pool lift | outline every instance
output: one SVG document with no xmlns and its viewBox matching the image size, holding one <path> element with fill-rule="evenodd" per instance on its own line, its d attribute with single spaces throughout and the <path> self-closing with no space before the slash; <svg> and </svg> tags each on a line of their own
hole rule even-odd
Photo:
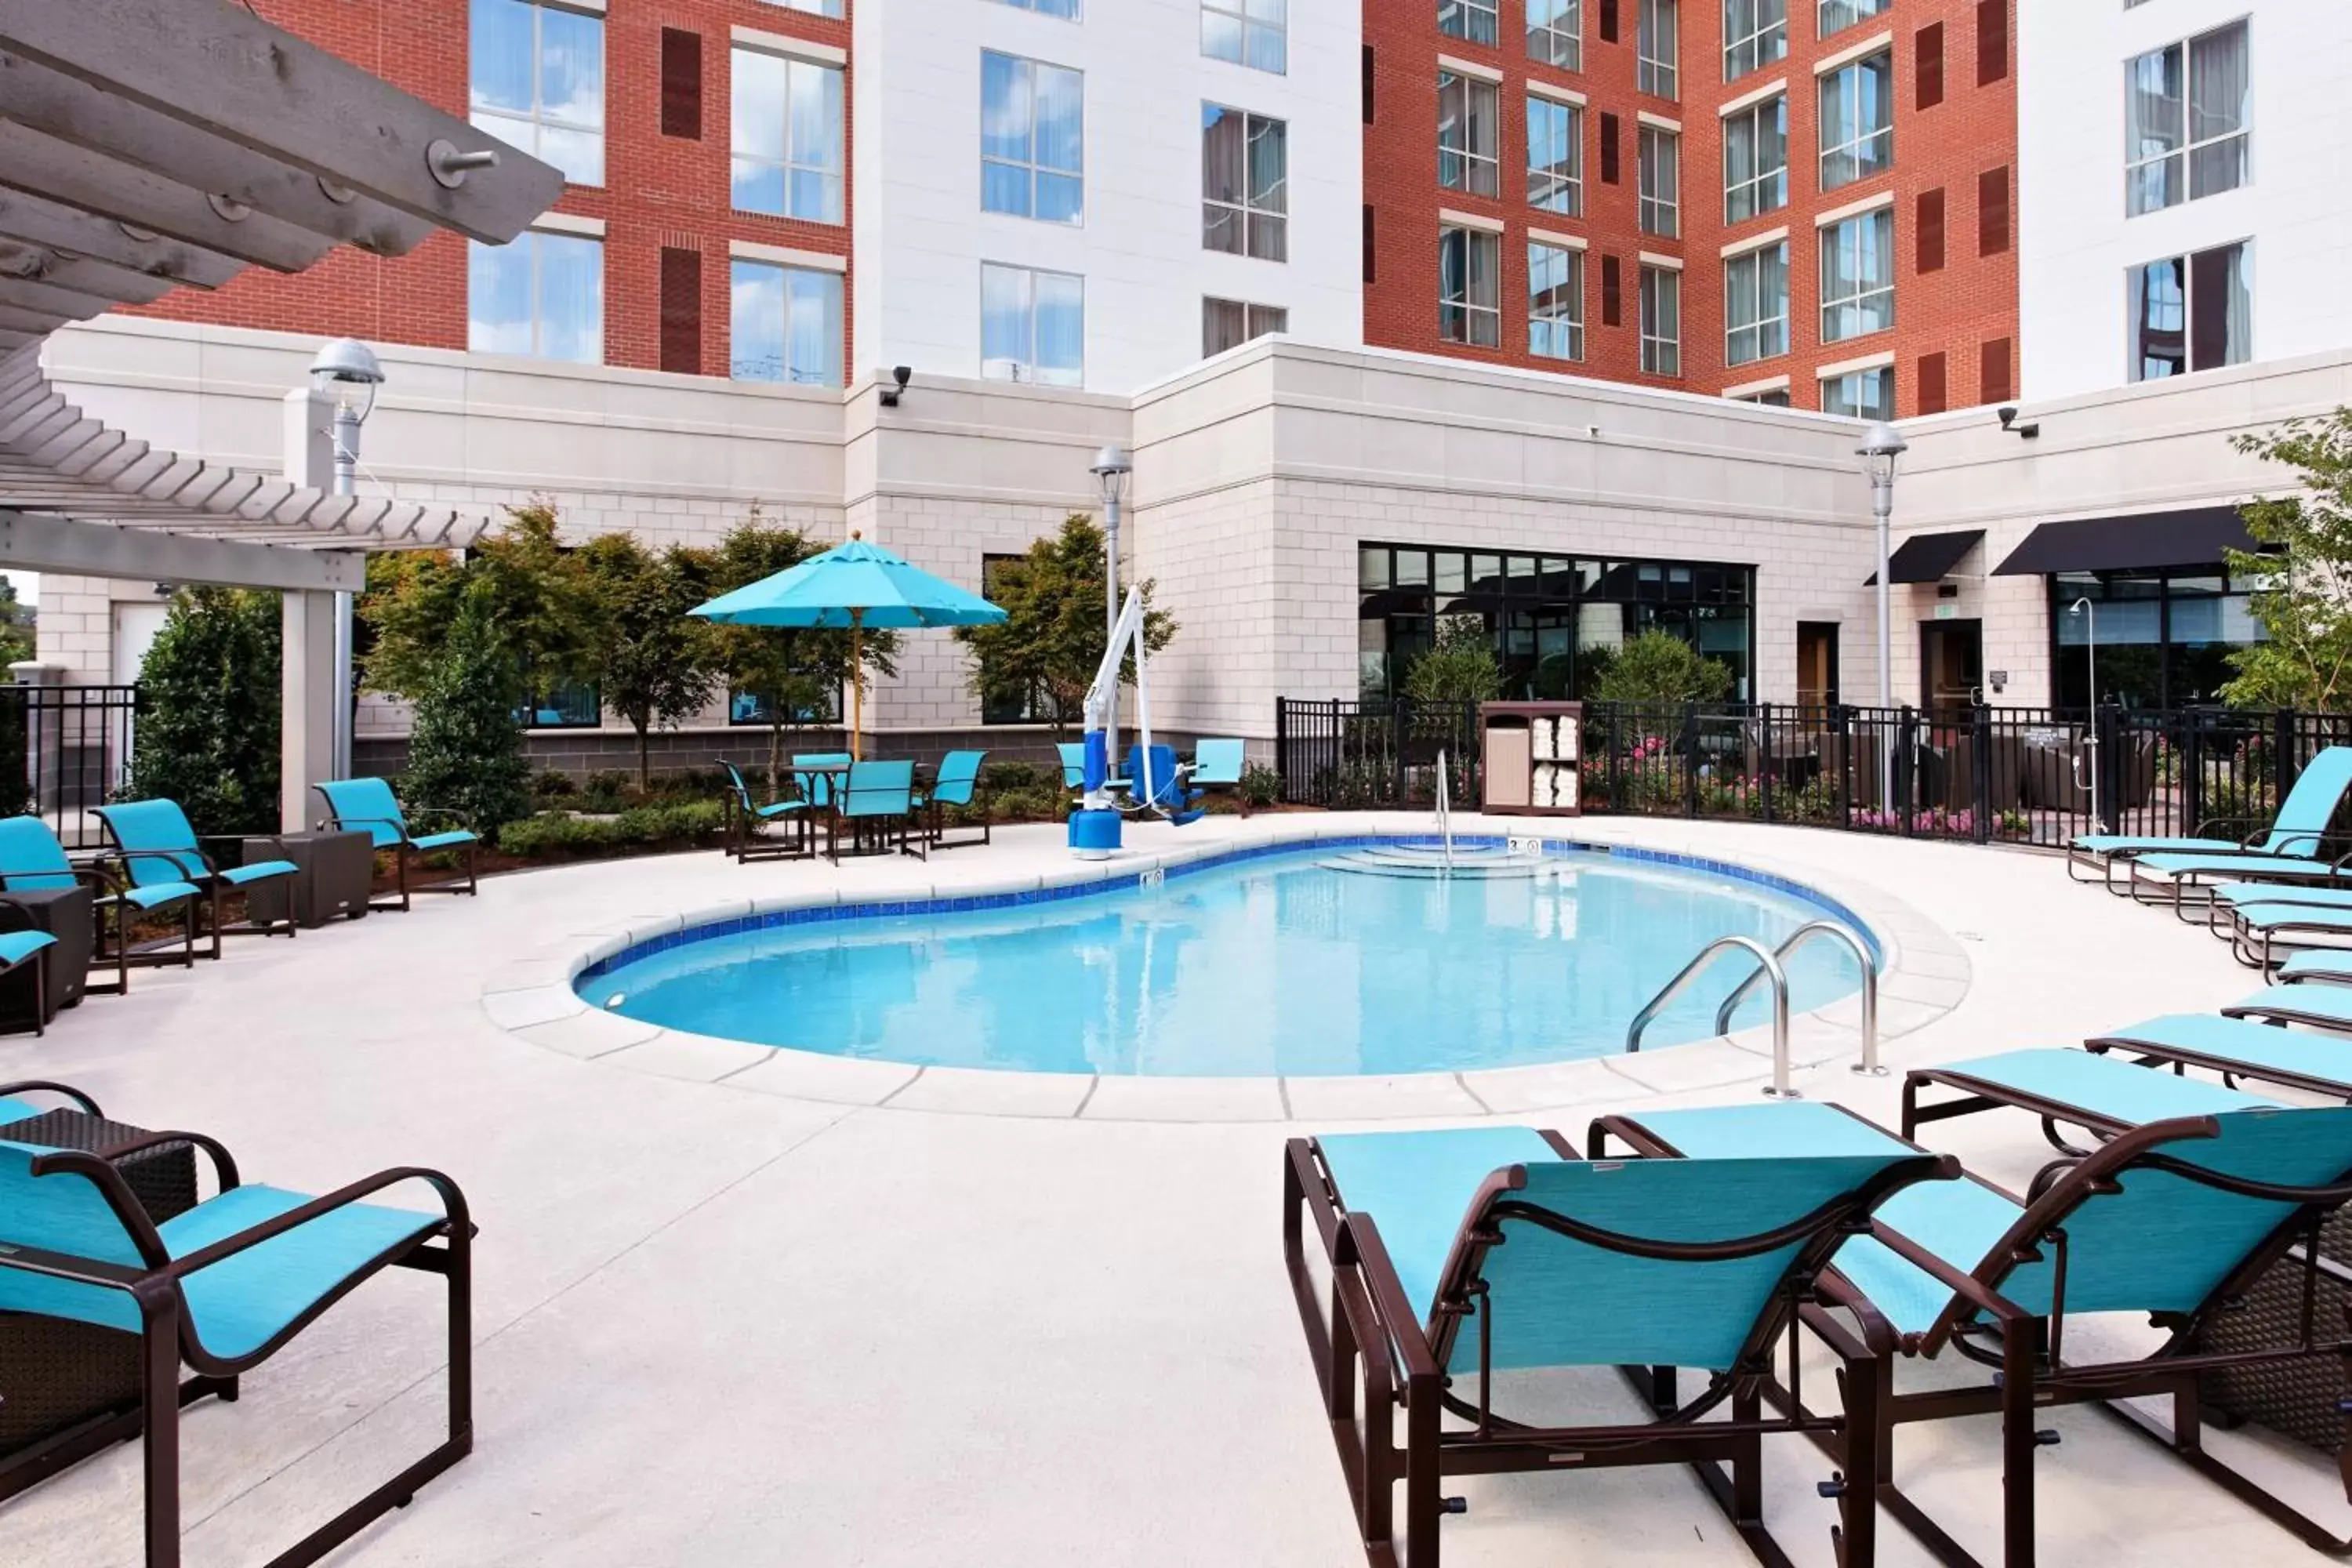
<svg viewBox="0 0 2352 1568">
<path fill-rule="evenodd" d="M 1068 844 L 1076 858 L 1086 860 L 1105 860 L 1121 847 L 1122 814 L 1157 816 L 1175 826 L 1190 825 L 1204 815 L 1185 783 L 1186 769 L 1176 762 L 1172 749 L 1154 746 L 1150 723 L 1144 629 L 1146 610 L 1139 588 L 1129 588 L 1101 664 L 1086 697 L 1082 803 L 1068 819 Z M 1123 781 L 1111 773 L 1109 718 L 1124 658 L 1131 651 L 1134 658 L 1138 741 L 1130 758 L 1137 778 Z"/>
</svg>

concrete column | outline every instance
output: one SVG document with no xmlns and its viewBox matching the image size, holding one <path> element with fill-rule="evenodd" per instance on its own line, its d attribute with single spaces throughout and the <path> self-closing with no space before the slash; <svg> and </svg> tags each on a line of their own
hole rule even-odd
<svg viewBox="0 0 2352 1568">
<path fill-rule="evenodd" d="M 281 725 L 281 827 L 288 832 L 304 829 L 315 818 L 320 804 L 310 786 L 333 778 L 335 595 L 330 592 L 302 591 L 282 593 Z"/>
</svg>

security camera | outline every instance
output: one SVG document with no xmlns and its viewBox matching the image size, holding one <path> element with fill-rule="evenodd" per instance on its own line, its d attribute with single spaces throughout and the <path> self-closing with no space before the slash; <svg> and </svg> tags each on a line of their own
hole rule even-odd
<svg viewBox="0 0 2352 1568">
<path fill-rule="evenodd" d="M 2020 410 L 2014 405 L 2002 405 L 1996 410 L 2001 428 L 2024 439 L 2033 439 L 2039 436 L 2039 422 L 2023 425 L 2016 425 Z"/>
<path fill-rule="evenodd" d="M 881 389 L 878 395 L 878 401 L 883 407 L 898 407 L 901 395 L 911 379 L 911 366 L 899 365 L 892 368 L 891 376 L 895 385 Z"/>
<path fill-rule="evenodd" d="M 1997 416 L 2004 431 L 2011 426 L 2019 413 L 2018 407 L 2011 405 L 2004 405 L 1997 408 Z"/>
</svg>

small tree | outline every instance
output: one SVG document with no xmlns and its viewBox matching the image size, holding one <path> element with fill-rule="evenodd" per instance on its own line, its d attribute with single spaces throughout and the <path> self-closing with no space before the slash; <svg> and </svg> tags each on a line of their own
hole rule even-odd
<svg viewBox="0 0 2352 1568">
<path fill-rule="evenodd" d="M 1730 694 L 1734 678 L 1728 666 L 1702 655 L 1695 647 L 1668 632 L 1655 628 L 1643 632 L 1622 645 L 1595 684 L 1595 696 L 1601 701 L 1633 705 L 1723 700 Z"/>
<path fill-rule="evenodd" d="M 0 665 L 34 659 L 37 656 L 34 609 L 20 600 L 14 580 L 0 576 Z"/>
<path fill-rule="evenodd" d="M 604 706 L 628 721 L 636 735 L 638 788 L 649 787 L 649 731 L 656 726 L 669 727 L 695 715 L 708 701 L 717 676 L 709 665 L 714 650 L 709 625 L 688 614 L 709 595 L 702 591 L 708 578 L 703 563 L 676 548 L 657 556 L 625 533 L 600 536 L 579 552 L 577 560 L 586 585 L 600 605 L 590 652 Z"/>
<path fill-rule="evenodd" d="M 518 710 L 523 695 L 520 668 L 486 606 L 468 596 L 459 601 L 436 665 L 419 684 L 404 787 L 412 805 L 445 808 L 465 814 L 486 837 L 502 824 L 529 815 L 529 766 L 523 753 Z"/>
<path fill-rule="evenodd" d="M 526 505 L 508 509 L 508 522 L 461 557 L 443 552 L 387 552 L 371 558 L 367 588 L 357 607 L 373 637 L 362 673 L 371 689 L 415 699 L 434 679 L 464 601 L 477 605 L 517 667 L 524 696 L 531 684 L 593 679 L 603 611 L 577 555 L 560 545 L 557 513 L 551 502 L 537 498 Z"/>
<path fill-rule="evenodd" d="M 1502 671 L 1495 654 L 1493 635 L 1482 616 L 1458 615 L 1440 617 L 1434 646 L 1409 665 L 1403 684 L 1404 695 L 1416 701 L 1433 703 L 1471 703 L 1495 700 L 1501 695 Z"/>
<path fill-rule="evenodd" d="M 850 679 L 852 639 L 845 629 L 719 626 L 711 628 L 710 666 L 729 685 L 730 692 L 752 698 L 768 718 L 768 769 L 770 794 L 781 793 L 786 729 L 834 721 L 838 691 Z M 826 548 L 793 529 L 768 525 L 756 504 L 714 551 L 678 552 L 677 568 L 705 598 L 742 587 L 794 566 Z M 859 640 L 866 670 L 885 677 L 895 676 L 899 640 L 893 630 L 866 630 Z"/>
<path fill-rule="evenodd" d="M 1084 700 L 1106 653 L 1105 534 L 1086 513 L 1068 514 L 1056 535 L 1034 542 L 1024 555 L 1001 563 L 989 586 L 989 598 L 1007 612 L 1007 620 L 992 625 L 957 627 L 954 634 L 973 658 L 972 689 L 985 700 L 1024 704 L 1042 697 L 1057 736 L 1083 714 Z M 1181 628 L 1166 611 L 1146 608 L 1142 636 L 1148 655 L 1162 652 Z M 1139 586 L 1148 607 L 1155 584 L 1148 580 Z M 1133 679 L 1132 656 L 1123 665 L 1122 679 Z"/>
<path fill-rule="evenodd" d="M 168 798 L 180 804 L 199 835 L 270 833 L 279 826 L 281 611 L 277 594 L 198 586 L 177 595 L 141 668 L 142 702 L 126 798 Z"/>
<path fill-rule="evenodd" d="M 2238 436 L 2231 443 L 2239 451 L 2294 468 L 2303 494 L 2249 501 L 2239 510 L 2250 537 L 2273 552 L 2229 552 L 2229 572 L 2257 584 L 2248 606 L 2267 639 L 2239 649 L 2230 656 L 2236 676 L 2221 689 L 2222 699 L 2234 705 L 2339 712 L 2352 707 L 2352 408 L 2339 408 L 2322 418 L 2294 420 L 2268 432 Z"/>
</svg>

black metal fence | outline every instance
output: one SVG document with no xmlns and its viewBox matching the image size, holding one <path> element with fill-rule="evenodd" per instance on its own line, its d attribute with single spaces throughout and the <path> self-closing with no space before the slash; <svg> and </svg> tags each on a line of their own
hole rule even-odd
<svg viewBox="0 0 2352 1568">
<path fill-rule="evenodd" d="M 68 848 L 95 847 L 102 839 L 92 808 L 108 801 L 121 787 L 128 768 L 138 705 L 138 687 L 125 686 L 0 686 L 0 816 L 33 813 L 48 821 Z"/>
<path fill-rule="evenodd" d="M 2224 837 L 2260 827 L 2304 763 L 2324 746 L 2352 742 L 2352 717 L 2280 710 L 1969 708 L 1944 710 L 1759 703 L 1628 705 L 1592 703 L 1585 705 L 1580 773 L 1583 808 L 1592 814 L 1740 818 L 1913 836 L 2054 846 L 2085 831 L 2185 836 L 2217 819 L 2230 819 Z M 1479 730 L 1475 705 L 1277 700 L 1276 752 L 1286 801 L 1346 808 L 1418 806 L 1432 802 L 1442 752 L 1456 803 L 1479 800 Z"/>
</svg>

